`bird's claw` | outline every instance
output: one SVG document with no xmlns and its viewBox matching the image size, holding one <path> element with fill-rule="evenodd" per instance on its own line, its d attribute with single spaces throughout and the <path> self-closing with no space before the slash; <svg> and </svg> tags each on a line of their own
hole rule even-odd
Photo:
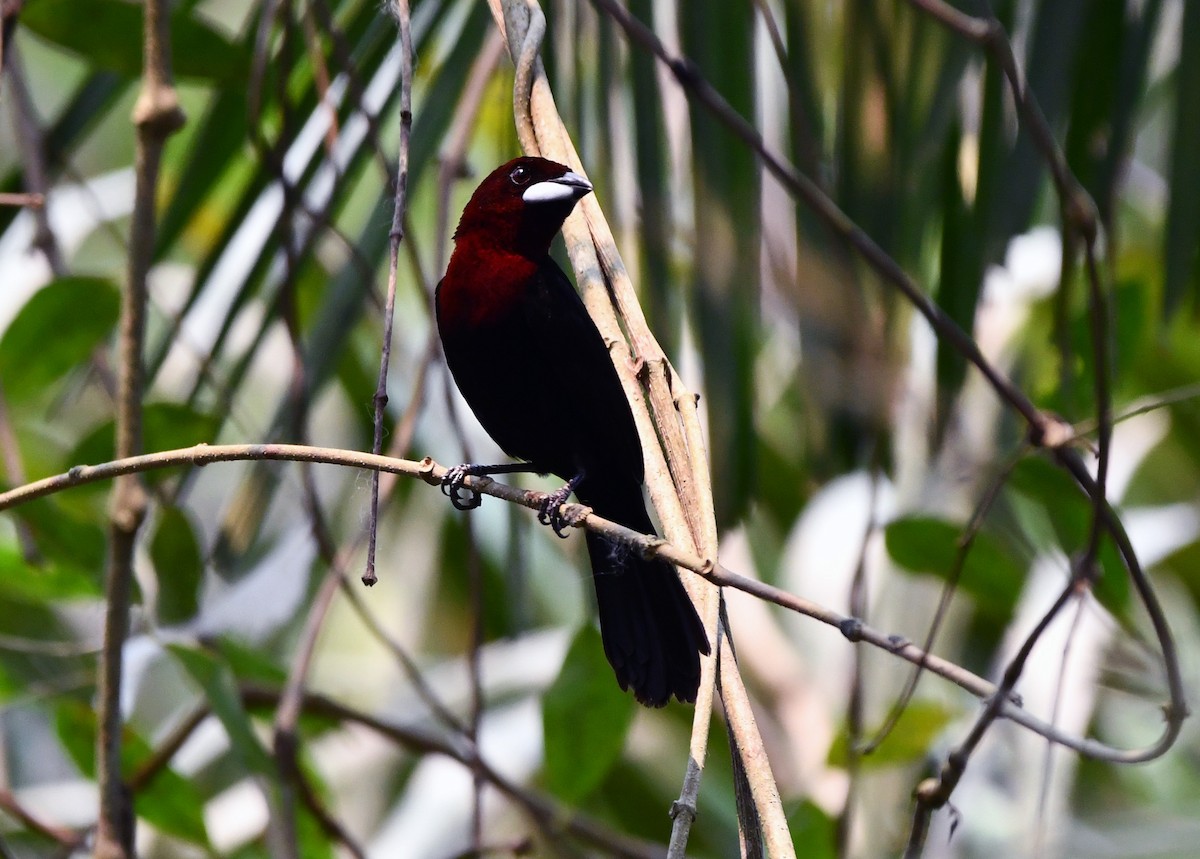
<svg viewBox="0 0 1200 859">
<path fill-rule="evenodd" d="M 474 474 L 469 464 L 461 464 L 448 469 L 441 481 L 441 491 L 451 500 L 452 506 L 461 511 L 471 510 L 480 507 L 482 500 L 481 493 L 464 485 L 465 478 Z"/>
<path fill-rule="evenodd" d="M 575 512 L 564 514 L 562 506 L 572 494 L 582 475 L 580 475 L 570 481 L 558 490 L 545 496 L 539 504 L 538 509 L 538 520 L 541 524 L 550 526 L 555 535 L 562 539 L 567 539 L 566 529 L 574 527 L 581 517 Z"/>
<path fill-rule="evenodd" d="M 557 499 L 558 492 L 551 496 L 547 496 L 539 505 L 538 512 L 538 522 L 544 525 L 549 525 L 555 535 L 560 538 L 566 539 L 568 535 L 564 530 L 573 523 L 568 522 L 568 518 L 563 515 L 561 505 L 565 499 Z"/>
</svg>

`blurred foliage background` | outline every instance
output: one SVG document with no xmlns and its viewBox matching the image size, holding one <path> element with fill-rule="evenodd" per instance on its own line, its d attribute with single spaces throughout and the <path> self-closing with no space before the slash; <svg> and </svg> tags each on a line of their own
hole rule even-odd
<svg viewBox="0 0 1200 859">
<path fill-rule="evenodd" d="M 688 751 L 689 708 L 643 711 L 617 690 L 599 649 L 581 540 L 556 541 L 525 511 L 493 501 L 464 516 L 423 483 L 399 481 L 381 511 L 380 585 L 359 589 L 368 478 L 344 469 L 248 462 L 150 474 L 152 506 L 138 553 L 134 635 L 126 646 L 126 755 L 144 856 L 276 856 L 290 824 L 305 858 L 344 853 L 318 806 L 373 856 L 512 855 L 531 834 L 538 855 L 605 855 L 617 849 L 530 816 L 527 803 L 489 785 L 477 810 L 472 770 L 411 736 L 465 749 L 466 737 L 415 689 L 407 659 L 455 721 L 477 721 L 481 755 L 525 797 L 553 798 L 601 829 L 664 844 Z M 996 475 L 1015 462 L 984 522 L 934 649 L 976 672 L 995 677 L 1062 585 L 1085 538 L 1090 505 L 1064 473 L 1022 445 L 1023 426 L 895 294 L 759 167 L 755 158 L 589 4 L 552 0 L 545 60 L 558 103 L 635 277 L 652 329 L 702 400 L 726 565 L 846 612 L 856 578 L 870 624 L 923 641 L 965 524 Z M 149 315 L 145 449 L 273 439 L 369 450 L 398 135 L 399 60 L 394 22 L 375 0 L 180 0 L 172 6 L 172 52 L 187 125 L 166 147 Z M 919 282 L 1033 400 L 1089 435 L 1096 429 L 1085 281 L 1060 236 L 1059 202 L 997 70 L 974 48 L 901 0 L 627 3 Z M 1178 0 L 994 0 L 1029 85 L 1102 219 L 1102 279 L 1110 298 L 1117 424 L 1109 489 L 1167 607 L 1194 690 L 1200 649 L 1200 4 Z M 8 0 L 0 97 L 0 192 L 44 192 L 45 208 L 0 206 L 0 468 L 9 486 L 112 457 L 114 342 L 134 183 L 132 112 L 141 65 L 140 6 L 122 0 Z M 978 711 L 975 699 L 935 678 L 923 679 L 913 705 L 874 755 L 852 751 L 881 721 L 906 678 L 900 662 L 855 649 L 833 630 L 730 593 L 732 629 L 802 856 L 893 856 L 908 832 L 911 789 L 963 735 Z M 11 856 L 60 856 L 70 850 L 12 810 L 76 833 L 95 822 L 94 709 L 108 494 L 99 483 L 5 511 L 0 526 L 0 835 Z M 500 455 L 451 392 L 431 338 L 430 300 L 456 216 L 479 177 L 518 152 L 511 117 L 511 73 L 484 2 L 418 0 L 411 12 L 416 57 L 409 210 L 397 304 L 387 439 L 395 455 L 495 462 Z M 990 731 L 927 845 L 925 856 L 1191 857 L 1200 829 L 1200 737 L 1191 723 L 1168 756 L 1134 768 L 1087 762 L 1003 722 Z M 1158 736 L 1165 688 L 1153 635 L 1112 551 L 1098 586 L 1052 625 L 1018 687 L 1026 706 L 1067 729 L 1131 748 Z M 412 733 L 407 743 L 315 703 L 299 725 L 301 775 L 316 799 L 298 803 L 271 758 L 272 698 L 293 662 L 314 595 L 340 551 L 351 581 L 320 629 L 309 690 Z M 739 852 L 729 762 L 717 727 L 688 855 L 726 857 Z M 469 654 L 478 623 L 481 695 L 473 694 Z"/>
</svg>

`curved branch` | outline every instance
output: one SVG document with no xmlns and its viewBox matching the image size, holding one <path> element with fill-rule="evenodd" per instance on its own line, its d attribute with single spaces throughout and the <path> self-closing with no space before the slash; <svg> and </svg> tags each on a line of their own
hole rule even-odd
<svg viewBox="0 0 1200 859">
<path fill-rule="evenodd" d="M 997 686 L 948 660 L 926 652 L 903 637 L 879 631 L 856 619 L 761 581 L 742 576 L 656 536 L 642 534 L 598 516 L 584 505 L 564 504 L 563 513 L 576 527 L 599 533 L 630 546 L 647 557 L 661 558 L 700 576 L 715 585 L 734 588 L 836 628 L 852 643 L 866 642 L 951 682 L 985 702 L 996 696 Z M 428 458 L 419 461 L 400 459 L 349 450 L 285 444 L 202 445 L 140 456 L 91 466 L 76 466 L 71 470 L 0 494 L 0 511 L 78 485 L 162 468 L 259 459 L 322 463 L 376 470 L 420 479 L 436 487 L 449 469 Z M 1004 702 L 1000 715 L 1054 742 L 1093 759 L 1114 763 L 1141 763 L 1163 755 L 1178 735 L 1187 706 L 1166 706 L 1167 725 L 1163 735 L 1154 744 L 1126 751 L 1094 740 L 1069 735 L 1022 709 L 1016 699 Z M 474 491 L 536 510 L 547 493 L 521 489 L 483 477 L 468 477 L 463 484 Z M 1132 551 L 1123 530 L 1117 542 L 1119 551 Z"/>
</svg>

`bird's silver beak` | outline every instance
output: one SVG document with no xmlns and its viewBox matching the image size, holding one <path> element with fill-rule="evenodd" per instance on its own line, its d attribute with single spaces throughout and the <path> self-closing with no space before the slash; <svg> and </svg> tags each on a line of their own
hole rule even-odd
<svg viewBox="0 0 1200 859">
<path fill-rule="evenodd" d="M 523 202 L 532 204 L 554 202 L 575 202 L 593 190 L 592 184 L 584 177 L 571 170 L 559 177 L 536 183 L 528 187 L 522 195 Z"/>
</svg>

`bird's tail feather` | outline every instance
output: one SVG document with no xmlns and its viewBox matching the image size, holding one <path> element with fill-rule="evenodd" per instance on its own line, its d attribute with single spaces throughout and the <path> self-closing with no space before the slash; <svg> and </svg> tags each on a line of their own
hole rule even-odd
<svg viewBox="0 0 1200 859">
<path fill-rule="evenodd" d="M 699 654 L 709 654 L 709 644 L 699 617 L 673 566 L 662 560 L 645 560 L 629 548 L 589 531 L 586 539 L 594 577 L 604 650 L 622 689 L 632 689 L 639 703 L 657 707 L 665 705 L 672 695 L 688 703 L 696 699 L 700 675 Z M 599 515 L 644 533 L 654 533 L 638 485 L 628 486 L 581 486 L 577 495 Z"/>
</svg>

